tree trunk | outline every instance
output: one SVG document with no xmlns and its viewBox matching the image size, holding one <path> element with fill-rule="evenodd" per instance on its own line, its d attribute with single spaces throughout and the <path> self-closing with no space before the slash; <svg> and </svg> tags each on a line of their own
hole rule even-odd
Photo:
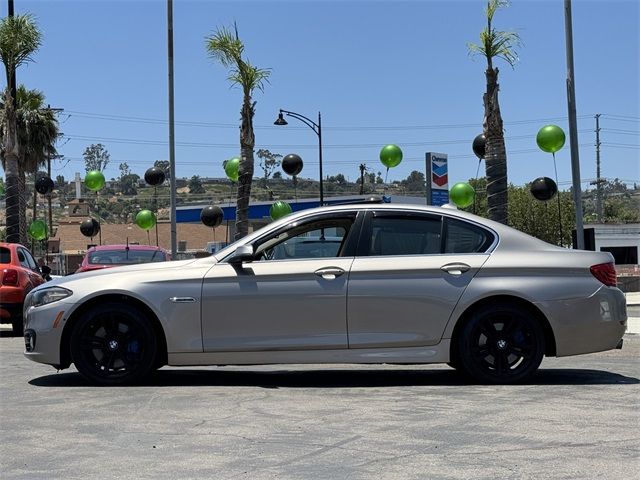
<svg viewBox="0 0 640 480">
<path fill-rule="evenodd" d="M 507 206 L 508 197 L 507 184 L 507 161 L 503 127 L 498 98 L 499 87 L 498 80 L 499 69 L 489 67 L 486 71 L 487 90 L 483 97 L 485 114 L 483 124 L 484 135 L 486 139 L 485 158 L 487 185 L 488 215 L 490 219 L 504 224 L 508 223 Z"/>
<path fill-rule="evenodd" d="M 237 195 L 236 218 L 236 233 L 234 239 L 239 240 L 248 234 L 248 229 L 249 225 L 248 218 L 252 181 L 254 170 L 254 154 L 255 138 L 252 121 L 253 121 L 255 101 L 252 105 L 250 96 L 245 94 L 241 115 L 242 121 L 240 136 L 241 150 L 241 158 L 239 168 L 239 175 Z"/>
<path fill-rule="evenodd" d="M 26 175 L 22 164 L 19 160 L 18 167 L 18 175 L 19 197 L 19 221 L 20 243 L 26 246 L 28 245 L 29 241 L 27 234 L 27 205 L 29 200 L 26 185 Z"/>
<path fill-rule="evenodd" d="M 8 88 L 5 92 L 5 104 L 6 126 L 4 134 L 3 142 L 5 161 L 5 170 L 6 190 L 5 194 L 6 202 L 6 241 L 9 243 L 20 243 L 20 213 L 19 204 L 20 200 L 19 177 L 18 167 L 19 163 L 19 147 L 17 137 L 17 121 L 12 98 Z"/>
</svg>

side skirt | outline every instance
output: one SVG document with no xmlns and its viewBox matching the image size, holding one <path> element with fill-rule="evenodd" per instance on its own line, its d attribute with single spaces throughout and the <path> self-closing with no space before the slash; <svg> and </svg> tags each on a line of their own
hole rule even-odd
<svg viewBox="0 0 640 480">
<path fill-rule="evenodd" d="M 450 339 L 443 339 L 438 345 L 421 347 L 362 349 L 322 350 L 288 351 L 268 351 L 258 352 L 254 351 L 242 352 L 168 353 L 168 364 L 174 366 L 234 365 L 283 364 L 328 364 L 351 363 L 359 364 L 404 363 L 445 363 L 449 361 L 450 345 Z"/>
</svg>

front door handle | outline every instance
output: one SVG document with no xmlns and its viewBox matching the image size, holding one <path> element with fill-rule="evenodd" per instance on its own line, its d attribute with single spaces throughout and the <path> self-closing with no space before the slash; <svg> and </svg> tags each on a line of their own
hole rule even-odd
<svg viewBox="0 0 640 480">
<path fill-rule="evenodd" d="M 441 270 L 455 276 L 459 276 L 468 271 L 471 267 L 467 264 L 461 263 L 455 262 L 457 263 L 452 263 L 446 264 L 441 267 Z"/>
<path fill-rule="evenodd" d="M 329 267 L 325 268 L 322 268 L 313 272 L 317 275 L 327 280 L 333 280 L 338 277 L 345 273 L 345 270 L 338 267 Z"/>
</svg>

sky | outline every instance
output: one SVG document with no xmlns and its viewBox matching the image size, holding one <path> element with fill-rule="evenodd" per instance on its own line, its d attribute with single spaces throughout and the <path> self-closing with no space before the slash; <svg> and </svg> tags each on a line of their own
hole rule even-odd
<svg viewBox="0 0 640 480">
<path fill-rule="evenodd" d="M 389 181 L 405 179 L 413 170 L 425 171 L 425 152 L 447 153 L 449 160 L 449 185 L 483 175 L 484 165 L 472 152 L 472 141 L 482 130 L 486 59 L 469 55 L 468 42 L 477 42 L 486 21 L 484 1 L 355 1 L 258 1 L 174 0 L 174 40 L 176 176 L 224 177 L 223 160 L 239 155 L 239 122 L 243 91 L 230 86 L 225 69 L 207 55 L 204 39 L 219 27 L 236 25 L 251 64 L 270 70 L 269 84 L 254 93 L 256 150 L 263 148 L 282 155 L 298 153 L 305 162 L 301 177 L 318 179 L 318 137 L 304 124 L 290 117 L 288 126 L 273 126 L 280 108 L 317 120 L 321 111 L 324 176 L 340 174 L 355 182 L 361 164 Z M 43 92 L 50 107 L 64 109 L 59 115 L 62 138 L 57 147 L 64 158 L 53 162 L 52 176 L 62 175 L 69 181 L 76 172 L 85 173 L 83 153 L 87 146 L 101 142 L 112 156 L 104 176 L 118 177 L 121 162 L 142 177 L 155 160 L 169 159 L 167 29 L 167 2 L 163 0 L 129 1 L 14 0 L 16 14 L 33 13 L 43 34 L 43 43 L 30 64 L 18 68 L 17 82 Z M 640 183 L 640 1 L 572 0 L 576 101 L 581 182 L 584 189 L 596 176 L 595 115 L 600 113 L 601 177 Z M 522 40 L 515 69 L 499 59 L 500 105 L 504 122 L 509 182 L 520 186 L 542 175 L 555 178 L 553 157 L 536 146 L 537 131 L 548 123 L 560 126 L 567 134 L 567 144 L 555 155 L 560 189 L 570 188 L 571 176 L 566 80 L 567 76 L 564 1 L 513 0 L 508 8 L 495 13 L 494 27 L 517 32 Z M 378 158 L 381 147 L 394 143 L 403 150 L 403 162 L 387 172 Z M 0 0 L 0 15 L 7 15 L 7 3 Z M 256 176 L 262 175 L 256 158 Z"/>
</svg>

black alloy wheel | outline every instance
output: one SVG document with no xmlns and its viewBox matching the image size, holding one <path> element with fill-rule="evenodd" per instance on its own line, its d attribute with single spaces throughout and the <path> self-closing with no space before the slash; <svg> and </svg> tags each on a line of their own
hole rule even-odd
<svg viewBox="0 0 640 480">
<path fill-rule="evenodd" d="M 544 333 L 538 321 L 527 311 L 510 304 L 499 304 L 482 308 L 473 314 L 464 326 L 458 337 L 458 348 L 460 364 L 463 370 L 480 383 L 499 383 L 508 384 L 522 381 L 534 373 L 541 363 L 544 353 Z"/>
<path fill-rule="evenodd" d="M 71 338 L 71 355 L 77 370 L 92 383 L 100 385 L 113 385 L 137 383 L 150 373 L 156 362 L 157 347 L 154 330 L 146 316 L 133 306 L 114 302 L 96 306 L 85 312 L 74 327 Z"/>
</svg>

